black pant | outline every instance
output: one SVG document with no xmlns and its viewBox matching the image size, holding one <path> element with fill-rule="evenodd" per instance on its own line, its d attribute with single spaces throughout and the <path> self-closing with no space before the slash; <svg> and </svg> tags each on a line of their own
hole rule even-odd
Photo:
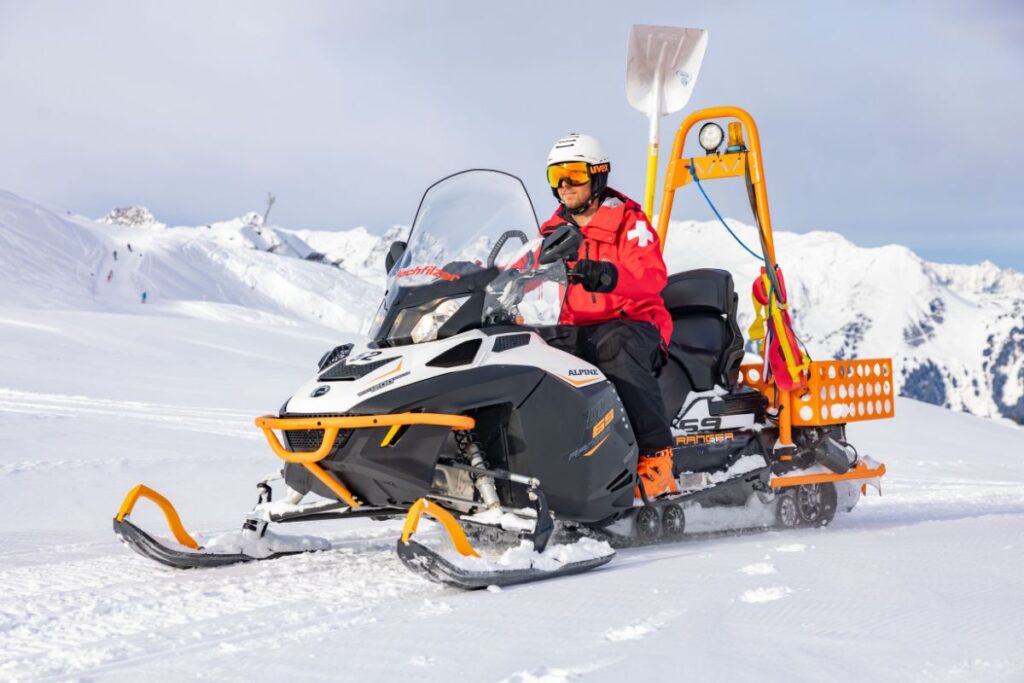
<svg viewBox="0 0 1024 683">
<path fill-rule="evenodd" d="M 597 366 L 614 385 L 630 419 L 641 454 L 649 454 L 672 446 L 671 424 L 665 413 L 657 375 L 664 362 L 660 335 L 656 327 L 648 323 L 630 320 L 617 320 L 589 326 L 560 326 L 538 330 L 550 345 L 581 358 Z"/>
</svg>

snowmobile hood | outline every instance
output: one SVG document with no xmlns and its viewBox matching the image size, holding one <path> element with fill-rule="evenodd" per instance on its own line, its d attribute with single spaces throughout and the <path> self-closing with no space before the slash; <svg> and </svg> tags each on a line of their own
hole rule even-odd
<svg viewBox="0 0 1024 683">
<path fill-rule="evenodd" d="M 370 342 L 355 345 L 347 358 L 326 367 L 299 388 L 282 409 L 282 415 L 324 415 L 368 412 L 360 406 L 379 403 L 384 395 L 390 395 L 386 402 L 393 405 L 405 404 L 400 394 L 411 393 L 409 387 L 420 382 L 446 376 L 452 377 L 450 391 L 457 392 L 465 388 L 464 372 L 485 368 L 496 372 L 529 369 L 553 375 L 575 387 L 604 381 L 605 377 L 596 367 L 547 345 L 536 332 L 513 326 L 486 330 L 472 330 L 447 339 L 431 342 L 395 347 L 378 348 Z"/>
</svg>

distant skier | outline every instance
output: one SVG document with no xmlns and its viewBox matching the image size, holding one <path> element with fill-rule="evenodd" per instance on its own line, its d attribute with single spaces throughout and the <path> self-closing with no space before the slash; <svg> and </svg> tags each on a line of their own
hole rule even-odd
<svg viewBox="0 0 1024 683">
<path fill-rule="evenodd" d="M 106 278 L 107 283 L 111 283 L 113 275 L 113 270 L 110 270 Z"/>
<path fill-rule="evenodd" d="M 141 304 L 145 304 L 147 300 L 147 292 L 143 291 L 141 295 Z"/>
<path fill-rule="evenodd" d="M 113 260 L 116 262 L 118 258 L 118 254 L 117 250 L 114 250 L 113 253 Z"/>
<path fill-rule="evenodd" d="M 130 253 L 133 251 L 132 247 L 130 243 L 127 243 L 127 249 Z"/>
</svg>

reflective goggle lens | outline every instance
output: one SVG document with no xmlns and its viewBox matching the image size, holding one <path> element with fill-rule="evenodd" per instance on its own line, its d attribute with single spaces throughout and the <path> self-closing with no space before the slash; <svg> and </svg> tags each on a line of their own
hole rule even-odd
<svg viewBox="0 0 1024 683">
<path fill-rule="evenodd" d="M 575 186 L 584 185 L 590 181 L 590 176 L 587 162 L 567 162 L 550 165 L 547 170 L 549 183 L 552 188 L 557 188 L 563 180 L 568 180 L 570 184 Z"/>
</svg>

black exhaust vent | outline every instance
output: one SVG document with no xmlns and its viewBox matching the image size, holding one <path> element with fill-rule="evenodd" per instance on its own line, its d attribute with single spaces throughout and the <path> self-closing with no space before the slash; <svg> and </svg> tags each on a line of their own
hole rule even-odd
<svg viewBox="0 0 1024 683">
<path fill-rule="evenodd" d="M 480 339 L 475 339 L 463 342 L 445 351 L 427 363 L 426 366 L 450 368 L 469 364 L 474 360 L 481 345 Z"/>
<path fill-rule="evenodd" d="M 613 481 L 606 486 L 606 491 L 613 492 L 633 483 L 633 476 L 629 470 L 623 470 Z"/>
<path fill-rule="evenodd" d="M 331 367 L 319 377 L 319 381 L 350 381 L 358 379 L 383 366 L 395 360 L 395 357 L 391 357 L 368 363 L 358 364 L 350 364 L 347 360 Z"/>
<path fill-rule="evenodd" d="M 530 335 L 526 333 L 503 335 L 496 338 L 491 351 L 498 353 L 530 344 Z"/>
</svg>

